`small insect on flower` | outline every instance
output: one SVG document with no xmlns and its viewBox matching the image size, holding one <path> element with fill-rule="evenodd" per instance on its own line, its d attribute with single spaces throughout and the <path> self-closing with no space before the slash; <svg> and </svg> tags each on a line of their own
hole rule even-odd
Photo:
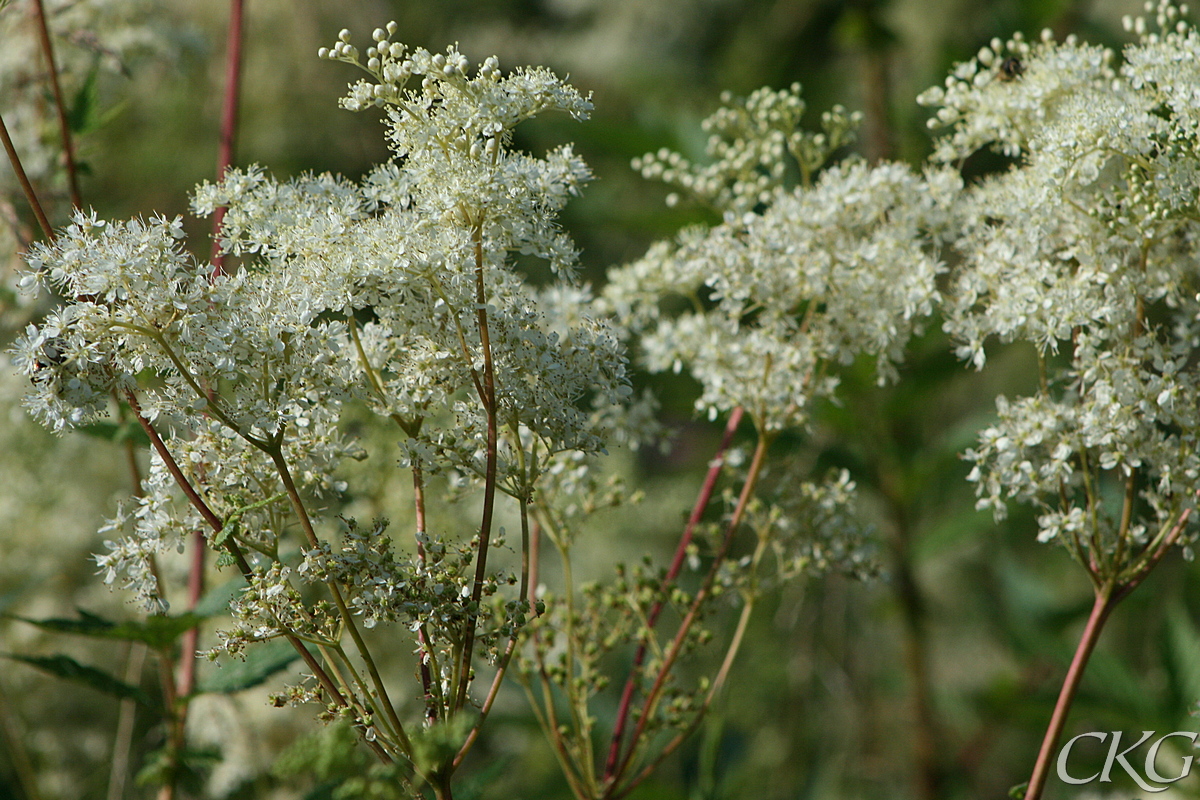
<svg viewBox="0 0 1200 800">
<path fill-rule="evenodd" d="M 63 345 L 60 339 L 50 339 L 42 344 L 41 351 L 48 363 L 43 362 L 39 359 L 36 365 L 40 368 L 47 368 L 51 366 L 64 364 L 65 358 L 63 351 Z"/>
<path fill-rule="evenodd" d="M 48 370 L 65 363 L 62 342 L 56 338 L 51 338 L 43 343 L 32 360 L 32 368 L 29 373 L 30 380 L 36 385 L 48 383 L 50 379 Z"/>
<path fill-rule="evenodd" d="M 1007 82 L 1012 81 L 1020 77 L 1026 69 L 1021 61 L 1015 56 L 1010 56 L 1001 63 L 998 69 L 997 78 L 1002 81 Z"/>
</svg>

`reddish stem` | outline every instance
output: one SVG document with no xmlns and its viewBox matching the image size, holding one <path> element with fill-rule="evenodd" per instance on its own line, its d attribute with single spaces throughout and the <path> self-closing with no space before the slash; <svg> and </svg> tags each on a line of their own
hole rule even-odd
<svg viewBox="0 0 1200 800">
<path fill-rule="evenodd" d="M 217 170 L 217 180 L 222 181 L 234 158 L 240 101 L 242 51 L 244 23 L 244 0 L 231 0 L 230 19 L 227 42 L 226 75 L 226 88 L 223 104 Z M 225 212 L 225 207 L 217 207 L 213 216 L 212 273 L 214 277 L 224 273 L 224 255 L 220 251 L 220 232 Z"/>
<path fill-rule="evenodd" d="M 166 467 L 189 502 L 199 513 L 215 534 L 222 533 L 224 523 L 211 509 L 184 474 L 157 431 L 142 412 L 135 394 L 127 389 L 125 397 L 135 417 L 149 438 L 154 449 L 158 452 Z M 332 680 L 299 639 L 286 631 L 283 636 L 293 645 L 325 689 L 339 706 L 349 705 Z M 232 537 L 227 537 L 224 543 L 245 579 L 249 582 L 253 577 L 253 572 L 244 555 Z"/>
<path fill-rule="evenodd" d="M 1044 788 L 1052 759 L 1088 660 L 1097 642 L 1104 624 L 1117 602 L 1111 587 L 1103 587 L 1096 590 L 1093 607 L 1062 686 L 1035 765 L 1024 800 L 1038 800 Z"/>
<path fill-rule="evenodd" d="M 720 546 L 714 557 L 713 562 L 693 600 L 666 653 L 653 685 L 647 695 L 624 757 L 611 775 L 605 774 L 606 797 L 622 797 L 636 784 L 627 785 L 619 791 L 614 791 L 621 776 L 625 774 L 634 758 L 638 745 L 672 669 L 675 661 L 681 652 L 688 633 L 699 616 L 700 610 L 711 591 L 721 565 L 726 557 L 734 535 L 739 527 L 764 465 L 772 438 L 761 432 L 742 490 Z"/>
<path fill-rule="evenodd" d="M 204 575 L 206 560 L 206 544 L 203 532 L 197 529 L 192 536 L 192 549 L 188 580 L 188 596 L 187 605 L 189 612 L 195 608 L 204 591 L 205 585 Z M 178 680 L 178 695 L 186 698 L 195 686 L 196 662 L 198 648 L 199 626 L 186 630 L 182 640 L 180 657 L 180 672 Z"/>
<path fill-rule="evenodd" d="M 743 408 L 739 406 L 732 411 L 717 451 L 711 462 L 704 482 L 680 539 L 671 564 L 661 586 L 664 597 L 681 570 L 696 527 L 709 503 L 724 463 L 725 454 L 740 423 L 744 414 Z M 638 682 L 638 672 L 644 661 L 648 645 L 644 642 L 639 645 L 626 683 L 623 690 L 614 727 L 604 773 L 606 780 L 614 774 L 619 763 L 622 741 L 632 704 L 633 695 Z M 648 627 L 653 628 L 662 610 L 664 604 L 661 599 L 653 605 L 648 617 Z"/>
<path fill-rule="evenodd" d="M 1138 586 L 1178 540 L 1190 517 L 1192 509 L 1184 510 L 1170 532 L 1166 535 L 1139 570 L 1130 578 L 1119 584 L 1104 584 L 1096 587 L 1094 605 L 1065 678 L 1031 776 L 1024 800 L 1039 800 L 1049 774 L 1050 764 L 1089 657 L 1094 648 L 1107 617 L 1115 606 Z"/>
<path fill-rule="evenodd" d="M 77 209 L 82 207 L 80 191 L 78 185 L 78 172 L 75 160 L 73 142 L 55 60 L 44 7 L 42 0 L 34 0 L 34 8 L 38 24 L 39 39 L 47 64 L 48 74 L 55 103 L 57 117 L 63 144 L 65 163 L 72 206 Z"/>
<path fill-rule="evenodd" d="M 47 240 L 53 242 L 55 238 L 54 233 L 43 208 L 25 171 L 2 117 L 0 115 L 0 141 L 3 145 L 11 165 L 28 203 L 36 218 Z"/>
<path fill-rule="evenodd" d="M 481 401 L 487 415 L 485 483 L 476 568 L 465 629 L 460 679 L 455 700 L 457 709 L 465 706 L 468 695 L 473 648 L 479 611 L 486 574 L 486 565 L 495 501 L 498 443 L 498 426 L 495 390 L 495 376 L 487 314 L 482 237 L 482 228 L 477 226 L 474 237 L 476 276 L 476 314 L 484 365 Z"/>
<path fill-rule="evenodd" d="M 237 125 L 237 110 L 239 106 L 244 0 L 231 0 L 226 71 L 226 88 L 222 121 L 217 173 L 220 180 L 232 161 Z M 192 538 L 192 554 L 188 580 L 188 610 L 194 609 L 205 589 L 206 541 L 202 531 L 196 530 Z M 195 666 L 199 635 L 199 626 L 185 632 L 181 646 L 178 696 L 185 697 L 192 692 L 195 682 Z M 219 207 L 214 216 L 213 277 L 223 273 L 223 257 L 219 252 L 219 243 L 216 234 L 219 230 L 224 209 Z"/>
</svg>

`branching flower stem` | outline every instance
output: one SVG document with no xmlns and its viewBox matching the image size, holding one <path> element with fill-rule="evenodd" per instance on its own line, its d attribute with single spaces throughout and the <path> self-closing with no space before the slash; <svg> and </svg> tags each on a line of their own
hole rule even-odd
<svg viewBox="0 0 1200 800">
<path fill-rule="evenodd" d="M 1152 545 L 1148 548 L 1149 556 L 1129 580 L 1121 581 L 1118 577 L 1096 586 L 1094 602 L 1082 635 L 1066 675 L 1045 734 L 1025 795 L 1023 800 L 1040 800 L 1048 776 L 1052 760 L 1089 658 L 1109 616 L 1118 603 L 1132 592 L 1175 544 L 1188 522 L 1192 508 L 1183 511 L 1174 525 L 1156 546 Z"/>
<path fill-rule="evenodd" d="M 136 396 L 132 391 L 126 391 L 125 398 L 135 418 L 151 440 L 151 444 L 162 459 L 167 469 L 191 504 L 201 515 L 215 535 L 220 535 L 224 526 L 222 520 L 214 513 L 185 475 L 158 432 L 142 412 Z M 290 631 L 284 630 L 283 635 L 296 650 L 319 683 L 337 706 L 352 707 L 331 677 L 297 636 Z M 233 558 L 244 578 L 248 581 L 253 578 L 253 570 L 233 537 L 225 537 L 223 545 Z M 377 742 L 367 742 L 369 746 L 384 763 L 391 763 L 393 759 Z"/>
<path fill-rule="evenodd" d="M 725 454 L 742 419 L 745 410 L 738 406 L 731 413 L 721 441 L 715 454 L 679 542 L 672 561 L 661 587 L 664 593 L 669 590 L 682 567 L 696 527 L 708 506 L 724 463 Z M 646 657 L 646 643 L 641 643 L 636 651 L 630 673 L 622 692 L 605 767 L 605 779 L 610 778 L 616 770 L 620 756 L 622 741 L 630 710 L 640 668 Z M 660 599 L 651 609 L 647 623 L 647 628 L 653 628 L 661 612 L 664 603 Z"/>
<path fill-rule="evenodd" d="M 521 628 L 514 628 L 503 653 L 498 661 L 491 685 L 483 703 L 478 717 L 452 763 L 453 770 L 459 766 L 476 741 L 496 699 L 520 637 Z M 530 592 L 530 529 L 529 506 L 533 483 L 523 448 L 515 448 L 519 474 L 525 477 L 519 502 L 519 510 L 521 529 L 521 562 L 518 595 L 524 603 Z M 514 424 L 513 433 L 519 443 L 519 429 Z M 530 600 L 530 613 L 532 613 L 532 600 Z"/>
<path fill-rule="evenodd" d="M 770 446 L 775 437 L 772 432 L 760 430 L 758 440 L 742 490 L 720 546 L 699 590 L 694 597 L 688 611 L 667 651 L 655 681 L 648 693 L 625 755 L 618 767 L 611 776 L 605 775 L 605 798 L 615 798 L 623 796 L 634 784 L 621 785 L 621 780 L 630 767 L 639 751 L 645 727 L 651 717 L 672 668 L 682 649 L 688 633 L 698 617 L 700 609 L 712 590 L 717 574 L 730 546 L 734 534 L 740 525 L 746 509 L 756 487 Z"/>
<path fill-rule="evenodd" d="M 704 719 L 716 696 L 724 685 L 738 654 L 755 607 L 756 592 L 750 591 L 744 595 L 744 602 L 735 631 L 718 672 L 688 726 L 669 741 L 625 786 L 619 793 L 612 795 L 613 800 L 623 797 L 652 775 L 663 761 L 694 733 Z M 760 537 L 752 558 L 753 563 L 756 568 L 766 548 L 767 540 Z"/>
<path fill-rule="evenodd" d="M 1088 660 L 1097 642 L 1104 624 L 1116 604 L 1112 584 L 1097 588 L 1092 609 L 1061 689 L 1023 800 L 1039 800 L 1049 773 L 1051 761 Z"/>
<path fill-rule="evenodd" d="M 464 640 L 454 695 L 454 711 L 460 710 L 466 705 L 471 675 L 471 663 L 479 611 L 486 574 L 486 565 L 495 501 L 498 446 L 498 415 L 495 396 L 495 375 L 487 315 L 482 232 L 482 219 L 474 225 L 473 235 L 476 277 L 476 310 L 484 368 L 481 399 L 487 416 L 485 483 L 474 580 L 464 633 Z"/>
<path fill-rule="evenodd" d="M 345 628 L 353 640 L 360 656 L 364 661 L 373 684 L 376 700 L 396 733 L 399 743 L 405 752 L 412 752 L 411 743 L 389 697 L 380 673 L 337 583 L 330 580 L 326 582 Z M 312 547 L 317 547 L 319 542 L 305 506 L 296 487 L 282 452 L 281 436 L 277 435 L 266 453 L 272 460 L 281 479 L 306 538 Z"/>
</svg>

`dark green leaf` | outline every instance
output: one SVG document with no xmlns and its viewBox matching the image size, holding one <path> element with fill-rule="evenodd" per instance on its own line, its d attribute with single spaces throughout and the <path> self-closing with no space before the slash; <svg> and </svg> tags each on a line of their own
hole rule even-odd
<svg viewBox="0 0 1200 800">
<path fill-rule="evenodd" d="M 204 619 L 200 614 L 186 613 L 176 616 L 155 615 L 140 621 L 113 622 L 81 610 L 79 620 L 54 618 L 38 620 L 21 617 L 13 617 L 47 631 L 100 638 L 142 642 L 154 649 L 163 649 L 170 646 L 181 634 L 199 624 Z"/>
<path fill-rule="evenodd" d="M 88 686 L 98 691 L 123 699 L 131 699 L 147 707 L 155 707 L 155 702 L 139 688 L 128 684 L 97 668 L 81 664 L 72 658 L 61 654 L 50 656 L 28 656 L 13 654 L 2 654 L 5 658 L 26 663 L 52 675 Z"/>
<path fill-rule="evenodd" d="M 76 427 L 76 429 L 86 435 L 103 440 L 118 443 L 130 440 L 141 446 L 149 446 L 150 442 L 148 437 L 140 425 L 133 422 L 118 423 L 102 421 Z"/>
<path fill-rule="evenodd" d="M 67 114 L 67 120 L 70 130 L 74 133 L 85 133 L 95 127 L 99 68 L 99 59 L 93 65 L 84 81 L 76 93 Z"/>
<path fill-rule="evenodd" d="M 226 662 L 201 677 L 195 693 L 234 693 L 260 684 L 272 675 L 282 670 L 298 658 L 299 654 L 289 642 L 283 639 L 277 639 L 247 648 L 245 659 Z"/>
</svg>

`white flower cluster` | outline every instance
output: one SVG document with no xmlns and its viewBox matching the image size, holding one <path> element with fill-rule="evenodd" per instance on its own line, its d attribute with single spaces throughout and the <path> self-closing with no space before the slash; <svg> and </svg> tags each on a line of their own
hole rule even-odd
<svg viewBox="0 0 1200 800">
<path fill-rule="evenodd" d="M 545 258 L 556 272 L 573 268 L 576 253 L 569 239 L 555 228 L 555 214 L 591 173 L 570 146 L 562 146 L 541 160 L 510 149 L 512 130 L 521 122 L 545 111 L 562 111 L 579 120 L 588 116 L 592 103 L 544 68 L 521 69 L 504 76 L 495 57 L 488 58 L 470 78 L 467 59 L 452 46 L 445 54 L 432 54 L 421 48 L 410 51 L 402 44 L 388 41 L 397 25 L 389 22 L 387 30 L 376 29 L 365 66 L 360 64 L 357 49 L 349 43 L 349 31 L 343 31 L 332 51 L 322 47 L 321 56 L 362 65 L 374 80 L 360 80 L 341 103 L 349 110 L 385 107 L 391 123 L 390 141 L 409 185 L 421 193 L 415 200 L 430 223 L 450 222 L 461 232 L 480 231 L 489 263 L 503 262 L 503 254 L 513 251 Z M 445 251 L 451 260 L 469 241 Z M 407 87 L 413 80 L 420 80 L 420 88 Z"/>
<path fill-rule="evenodd" d="M 32 380 L 35 390 L 26 401 L 35 417 L 58 431 L 103 416 L 110 392 L 137 389 L 139 376 L 154 375 L 161 379 L 143 388 L 147 417 L 179 424 L 211 414 L 239 435 L 265 440 L 291 425 L 309 426 L 317 401 L 336 404 L 346 392 L 332 366 L 345 328 L 337 321 L 317 322 L 297 276 L 284 272 L 249 270 L 215 277 L 183 252 L 181 219 L 106 223 L 80 211 L 52 246 L 38 245 L 31 254 L 28 281 L 40 281 L 74 298 L 40 326 L 30 326 L 14 347 L 16 368 Z"/>
<path fill-rule="evenodd" d="M 611 272 L 603 298 L 626 326 L 643 333 L 640 343 L 650 370 L 687 369 L 704 387 L 696 407 L 711 418 L 743 405 L 767 431 L 805 424 L 812 399 L 830 394 L 838 384 L 828 365 L 849 362 L 863 354 L 877 356 L 880 381 L 893 377 L 907 341 L 937 302 L 936 277 L 944 269 L 936 254 L 938 233 L 945 227 L 961 182 L 951 170 L 934 170 L 923 176 L 900 164 L 886 163 L 873 168 L 853 159 L 824 170 L 811 185 L 774 193 L 771 204 L 759 213 L 746 212 L 710 229 L 686 230 L 675 243 L 659 243 L 641 260 Z M 691 303 L 691 310 L 675 315 L 664 312 L 662 300 L 672 295 Z M 775 128 L 766 133 L 774 141 Z"/>
<path fill-rule="evenodd" d="M 980 51 L 975 59 L 958 65 L 946 79 L 944 87 L 932 87 L 917 98 L 920 104 L 939 107 L 935 116 L 929 120 L 929 128 L 953 127 L 951 133 L 938 140 L 932 159 L 946 163 L 960 160 L 986 145 L 991 145 L 1003 154 L 1014 157 L 1026 151 L 1033 128 L 1047 120 L 1066 120 L 1070 113 L 1070 98 L 1078 91 L 1090 91 L 1103 96 L 1115 76 L 1110 64 L 1114 54 L 1105 48 L 1079 44 L 1072 35 L 1062 44 L 1054 42 L 1050 30 L 1044 30 L 1038 43 L 1030 44 L 1019 32 L 1006 42 L 995 39 Z"/>
<path fill-rule="evenodd" d="M 1059 540 L 1084 560 L 1162 535 L 1200 489 L 1200 411 L 1194 402 L 1200 382 L 1191 353 L 1200 339 L 1200 306 L 1191 272 L 1195 259 L 1200 140 L 1195 101 L 1197 33 L 1171 4 L 1153 5 L 1161 31 L 1149 34 L 1145 20 L 1128 23 L 1141 34 L 1116 72 L 1109 53 L 1073 42 L 1008 45 L 1022 66 L 1005 75 L 995 47 L 958 71 L 946 90 L 931 90 L 924 99 L 942 105 L 937 118 L 954 129 L 939 145 L 939 158 L 961 158 L 988 144 L 1019 158 L 1011 169 L 968 188 L 961 205 L 961 231 L 954 245 L 963 255 L 946 308 L 947 328 L 960 342 L 959 355 L 983 367 L 988 339 L 1031 342 L 1042 363 L 1041 390 L 1036 396 L 999 403 L 999 421 L 983 433 L 979 447 L 969 453 L 983 506 L 1003 515 L 1006 501 L 1017 498 L 1043 507 L 1040 538 Z M 1114 506 L 1105 496 L 1124 496 Z"/>
<path fill-rule="evenodd" d="M 811 177 L 839 147 L 851 142 L 862 117 L 860 112 L 848 113 L 839 105 L 821 115 L 822 132 L 814 133 L 798 127 L 807 106 L 801 96 L 799 83 L 786 90 L 759 88 L 742 101 L 725 92 L 721 96 L 722 107 L 702 123 L 703 129 L 710 133 L 706 148 L 710 164 L 696 165 L 678 153 L 666 149 L 634 159 L 633 167 L 645 177 L 677 186 L 733 218 L 774 202 L 785 190 L 790 158 L 800 170 L 802 183 L 807 185 Z M 680 199 L 673 193 L 666 201 L 672 206 Z"/>
<path fill-rule="evenodd" d="M 389 108 L 395 157 L 358 184 L 326 175 L 276 182 L 257 167 L 230 171 L 221 183 L 198 186 L 192 208 L 203 216 L 225 207 L 219 244 L 242 262 L 235 270 L 215 273 L 185 254 L 181 220 L 106 222 L 81 212 L 53 244 L 34 248 L 25 282 L 52 287 L 70 300 L 15 344 L 15 365 L 34 385 L 26 403 L 37 418 L 58 431 L 94 421 L 130 391 L 159 431 L 190 482 L 240 545 L 273 563 L 297 521 L 281 461 L 305 498 L 346 488 L 334 473 L 342 459 L 361 455 L 338 431 L 345 401 L 360 401 L 400 425 L 402 459 L 429 475 L 440 471 L 484 477 L 490 412 L 500 429 L 498 488 L 528 499 L 539 476 L 557 453 L 600 453 L 630 391 L 622 342 L 586 310 L 592 300 L 584 287 L 530 288 L 512 266 L 516 254 L 543 258 L 566 281 L 575 269 L 576 249 L 557 226 L 556 214 L 590 174 L 569 146 L 537 158 L 510 148 L 513 125 L 544 110 L 557 109 L 582 118 L 591 104 L 545 70 L 521 70 L 504 77 L 491 58 L 469 79 L 460 53 L 410 52 L 378 33 L 366 67 L 382 83 L 356 86 L 344 104 L 354 108 L 365 91 Z M 106 528 L 127 533 L 98 558 L 109 582 L 123 576 L 147 603 L 163 603 L 150 559 L 204 524 L 156 456 L 145 497 Z M 402 614 L 381 587 L 395 583 L 378 535 L 364 545 L 353 528 L 343 555 L 312 549 L 305 570 L 351 587 L 351 605 L 371 623 Z M 461 580 L 441 602 L 462 612 Z M 244 616 L 264 621 L 277 610 L 255 611 L 247 601 Z M 381 575 L 361 573 L 374 557 Z M 354 60 L 344 42 L 335 57 Z M 420 88 L 404 88 L 413 75 L 421 78 Z"/>
</svg>

